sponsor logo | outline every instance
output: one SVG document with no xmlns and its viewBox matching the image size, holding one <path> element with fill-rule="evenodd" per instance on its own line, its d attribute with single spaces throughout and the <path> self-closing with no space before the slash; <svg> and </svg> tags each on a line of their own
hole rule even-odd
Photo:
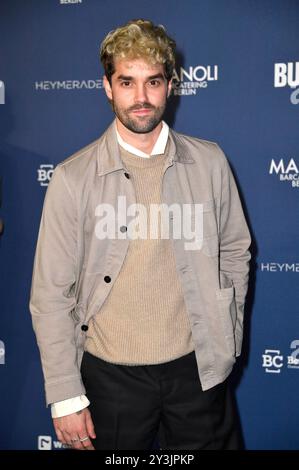
<svg viewBox="0 0 299 470">
<path fill-rule="evenodd" d="M 53 450 L 66 449 L 70 447 L 66 444 L 64 444 L 59 441 L 55 440 L 52 439 L 52 436 L 46 435 L 41 435 L 39 436 L 38 437 L 38 450 L 50 450 L 55 449 Z"/>
<path fill-rule="evenodd" d="M 288 369 L 299 369 L 299 340 L 295 339 L 295 340 L 291 341 L 290 346 L 291 354 L 286 356 L 286 362 L 283 355 L 279 349 L 266 349 L 262 357 L 262 366 L 265 370 L 266 373 L 274 373 L 279 374 L 286 363 Z"/>
<path fill-rule="evenodd" d="M 38 170 L 37 169 L 38 177 L 37 179 L 41 186 L 48 186 L 54 170 L 54 165 L 52 164 L 41 164 Z"/>
<path fill-rule="evenodd" d="M 3 364 L 1 365 L 5 364 L 5 346 L 4 342 L 0 340 L 0 365 Z"/>
<path fill-rule="evenodd" d="M 294 158 L 290 158 L 287 162 L 282 157 L 279 161 L 271 160 L 269 171 L 269 175 L 276 174 L 281 182 L 289 182 L 293 188 L 299 188 L 299 170 Z"/>
<path fill-rule="evenodd" d="M 5 104 L 5 86 L 4 82 L 0 80 L 0 104 Z"/>
<path fill-rule="evenodd" d="M 210 65 L 206 66 L 198 65 L 196 66 L 190 66 L 186 69 L 182 67 L 178 70 L 174 70 L 173 76 L 173 80 L 172 89 L 174 95 L 196 95 L 198 90 L 201 89 L 207 88 L 209 82 L 218 80 L 218 65 Z"/>
<path fill-rule="evenodd" d="M 103 88 L 103 79 L 98 79 L 96 80 L 67 80 L 51 81 L 47 80 L 43 81 L 36 81 L 34 85 L 36 91 L 59 91 L 63 90 L 65 91 L 72 90 L 89 89 L 87 90 L 99 89 Z"/>
<path fill-rule="evenodd" d="M 81 4 L 82 2 L 82 0 L 60 0 L 60 3 L 61 5 L 66 4 Z"/>
<path fill-rule="evenodd" d="M 262 355 L 263 359 L 263 367 L 265 368 L 265 372 L 270 373 L 280 373 L 281 369 L 283 365 L 283 356 L 281 355 L 279 350 L 274 350 L 266 349 L 264 354 Z"/>
<path fill-rule="evenodd" d="M 38 450 L 51 450 L 52 448 L 52 437 L 50 436 L 38 436 Z"/>
<path fill-rule="evenodd" d="M 299 62 L 290 62 L 286 63 L 274 63 L 274 88 L 281 88 L 287 86 L 294 89 L 290 96 L 290 100 L 293 105 L 299 104 Z"/>
<path fill-rule="evenodd" d="M 299 263 L 285 263 L 265 262 L 261 262 L 260 265 L 260 269 L 261 271 L 272 272 L 290 272 L 299 273 Z"/>
<path fill-rule="evenodd" d="M 290 368 L 294 369 L 299 369 L 299 340 L 293 340 L 290 345 L 290 349 L 293 350 L 293 351 L 290 356 L 287 356 L 287 367 Z"/>
</svg>

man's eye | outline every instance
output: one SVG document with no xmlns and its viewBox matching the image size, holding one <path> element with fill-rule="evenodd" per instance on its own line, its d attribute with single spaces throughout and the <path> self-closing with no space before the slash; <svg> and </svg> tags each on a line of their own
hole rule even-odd
<svg viewBox="0 0 299 470">
<path fill-rule="evenodd" d="M 149 82 L 151 86 L 158 86 L 160 83 L 160 81 L 155 79 L 153 80 L 152 80 Z"/>
<path fill-rule="evenodd" d="M 131 82 L 129 81 L 123 81 L 122 83 L 121 81 L 121 86 L 126 87 L 130 86 L 131 84 Z"/>
</svg>

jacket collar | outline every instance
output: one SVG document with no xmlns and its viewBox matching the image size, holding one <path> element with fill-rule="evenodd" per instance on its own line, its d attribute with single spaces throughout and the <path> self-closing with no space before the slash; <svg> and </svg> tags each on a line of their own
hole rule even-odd
<svg viewBox="0 0 299 470">
<path fill-rule="evenodd" d="M 97 174 L 101 176 L 121 169 L 126 169 L 120 156 L 119 146 L 117 141 L 116 130 L 116 121 L 115 119 L 98 141 L 97 146 Z M 194 160 L 189 153 L 187 148 L 182 141 L 179 135 L 171 129 L 169 129 L 169 138 L 170 142 L 169 149 L 169 163 L 177 162 L 180 163 L 193 163 Z"/>
</svg>

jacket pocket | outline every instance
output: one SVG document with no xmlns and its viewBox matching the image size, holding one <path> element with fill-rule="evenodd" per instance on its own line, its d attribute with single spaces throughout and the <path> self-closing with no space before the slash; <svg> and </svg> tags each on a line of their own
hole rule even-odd
<svg viewBox="0 0 299 470">
<path fill-rule="evenodd" d="M 227 345 L 231 354 L 235 356 L 236 351 L 235 336 L 235 329 L 237 314 L 235 298 L 234 286 L 222 289 L 217 289 L 216 294 L 218 306 L 219 311 Z"/>
</svg>

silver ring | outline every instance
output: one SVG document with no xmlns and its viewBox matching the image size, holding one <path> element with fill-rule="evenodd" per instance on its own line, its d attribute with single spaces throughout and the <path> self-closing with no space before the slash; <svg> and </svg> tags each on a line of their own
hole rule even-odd
<svg viewBox="0 0 299 470">
<path fill-rule="evenodd" d="M 86 437 L 78 439 L 81 441 L 79 442 L 83 442 L 90 439 L 89 438 L 87 435 Z"/>
</svg>

